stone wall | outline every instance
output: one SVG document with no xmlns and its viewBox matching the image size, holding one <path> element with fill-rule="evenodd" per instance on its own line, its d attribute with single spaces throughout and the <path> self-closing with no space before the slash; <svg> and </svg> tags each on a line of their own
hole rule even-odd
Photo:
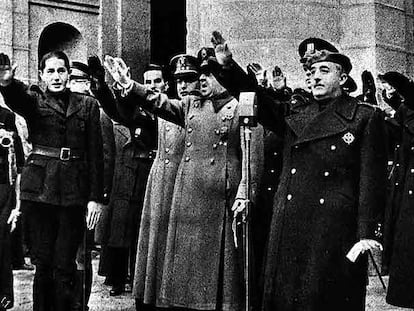
<svg viewBox="0 0 414 311">
<path fill-rule="evenodd" d="M 391 70 L 397 70 L 410 75 L 414 75 L 413 60 L 413 4 L 411 0 L 341 0 L 253 0 L 193 0 L 187 2 L 188 31 L 187 44 L 188 52 L 195 53 L 201 46 L 210 45 L 210 35 L 213 30 L 220 30 L 232 48 L 234 56 L 244 68 L 249 62 L 257 62 L 266 67 L 276 65 L 280 66 L 287 76 L 290 87 L 303 86 L 303 71 L 298 60 L 297 47 L 302 40 L 308 37 L 320 37 L 331 42 L 350 57 L 355 67 L 351 73 L 360 87 L 360 73 L 367 68 L 375 74 Z"/>
</svg>

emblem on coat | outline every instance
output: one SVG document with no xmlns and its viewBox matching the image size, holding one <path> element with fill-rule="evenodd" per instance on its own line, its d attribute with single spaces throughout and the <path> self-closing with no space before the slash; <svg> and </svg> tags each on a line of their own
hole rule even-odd
<svg viewBox="0 0 414 311">
<path fill-rule="evenodd" d="M 345 143 L 349 145 L 355 140 L 355 136 L 352 133 L 348 132 L 342 137 L 342 138 Z"/>
</svg>

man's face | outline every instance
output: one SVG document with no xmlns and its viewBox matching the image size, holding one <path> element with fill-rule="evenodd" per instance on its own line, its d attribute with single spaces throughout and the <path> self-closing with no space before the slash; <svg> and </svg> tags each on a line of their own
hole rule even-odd
<svg viewBox="0 0 414 311">
<path fill-rule="evenodd" d="M 202 73 L 199 78 L 200 84 L 200 91 L 202 96 L 205 97 L 211 97 L 220 93 L 225 90 L 223 86 L 218 82 L 212 73 Z"/>
<path fill-rule="evenodd" d="M 74 79 L 70 79 L 69 83 L 69 87 L 72 92 L 76 92 L 84 94 L 90 94 L 90 87 L 91 85 L 89 80 L 88 79 L 76 78 Z"/>
<path fill-rule="evenodd" d="M 313 96 L 318 100 L 333 98 L 340 96 L 342 92 L 341 87 L 345 82 L 347 78 L 346 74 L 341 72 L 340 68 L 337 64 L 330 62 L 319 62 L 312 65 L 310 69 L 311 75 L 309 83 Z"/>
<path fill-rule="evenodd" d="M 56 58 L 57 57 L 53 57 L 46 60 L 44 69 L 39 72 L 41 79 L 45 84 L 46 88 L 51 92 L 55 93 L 65 91 L 69 75 L 68 70 L 65 66 L 64 60 Z"/>
<path fill-rule="evenodd" d="M 193 75 L 194 76 L 184 76 L 176 78 L 176 88 L 178 96 L 180 99 L 194 91 L 198 89 L 199 87 L 199 82 L 197 77 Z"/>
<path fill-rule="evenodd" d="M 163 75 L 161 70 L 150 70 L 145 72 L 143 76 L 144 78 L 144 85 L 149 86 L 151 90 L 158 92 L 164 93 L 167 89 L 167 85 L 163 78 Z"/>
</svg>

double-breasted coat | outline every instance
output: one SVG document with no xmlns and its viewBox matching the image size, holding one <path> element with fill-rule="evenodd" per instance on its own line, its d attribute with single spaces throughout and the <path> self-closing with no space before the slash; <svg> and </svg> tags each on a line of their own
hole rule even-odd
<svg viewBox="0 0 414 311">
<path fill-rule="evenodd" d="M 392 172 L 391 190 L 386 212 L 385 233 L 385 256 L 384 260 L 389 269 L 389 282 L 387 296 L 387 302 L 393 305 L 409 308 L 414 308 L 414 296 L 412 292 L 414 285 L 414 274 L 412 266 L 414 261 L 414 149 L 414 110 L 404 104 L 399 107 L 395 115 L 394 119 L 399 125 L 398 135 L 396 135 L 396 142 L 395 155 Z"/>
<path fill-rule="evenodd" d="M 354 264 L 345 257 L 353 245 L 361 239 L 374 237 L 377 222 L 384 206 L 386 181 L 386 145 L 384 141 L 384 124 L 380 114 L 374 108 L 361 104 L 357 100 L 346 95 L 337 98 L 321 111 L 318 102 L 312 101 L 291 111 L 282 103 L 278 104 L 267 95 L 259 96 L 259 120 L 283 137 L 284 143 L 282 176 L 275 200 L 266 263 L 264 296 L 263 305 L 264 310 L 310 310 L 364 310 L 367 274 L 367 256 L 362 254 Z"/>
<path fill-rule="evenodd" d="M 67 91 L 62 95 L 68 104 L 66 111 L 62 108 L 62 99 L 58 99 L 48 92 L 44 92 L 37 86 L 28 87 L 18 80 L 14 80 L 9 86 L 0 88 L 6 104 L 14 111 L 24 117 L 27 123 L 29 134 L 29 139 L 34 146 L 39 145 L 44 147 L 59 148 L 65 147 L 74 150 L 80 155 L 77 160 L 63 161 L 58 158 L 32 153 L 28 158 L 23 168 L 20 188 L 21 192 L 21 200 L 29 201 L 61 206 L 85 206 L 88 201 L 103 202 L 103 166 L 102 143 L 99 108 L 95 99 L 89 96 Z"/>
<path fill-rule="evenodd" d="M 244 303 L 243 276 L 243 263 L 240 256 L 241 249 L 236 249 L 233 240 L 231 207 L 237 195 L 241 191 L 242 164 L 238 104 L 237 100 L 225 93 L 213 98 L 203 99 L 192 96 L 185 97 L 182 101 L 169 100 L 165 95 L 155 94 L 136 83 L 131 91 L 130 96 L 136 97 L 144 107 L 150 109 L 157 115 L 183 127 L 185 131 L 185 144 L 183 156 L 179 165 L 175 182 L 168 229 L 165 258 L 160 296 L 158 302 L 159 306 L 209 310 L 242 310 Z M 255 195 L 260 174 L 261 161 L 263 154 L 263 131 L 260 127 L 253 131 L 252 160 L 252 183 Z"/>
</svg>

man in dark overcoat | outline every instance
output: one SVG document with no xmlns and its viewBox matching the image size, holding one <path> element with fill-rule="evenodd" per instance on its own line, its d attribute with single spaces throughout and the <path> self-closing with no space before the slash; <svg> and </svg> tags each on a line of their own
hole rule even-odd
<svg viewBox="0 0 414 311">
<path fill-rule="evenodd" d="M 0 205 L 0 310 L 10 309 L 13 305 L 13 285 L 12 262 L 12 248 L 10 236 L 10 232 L 16 228 L 16 223 L 20 215 L 19 204 L 15 204 L 20 200 L 16 200 L 16 196 L 19 186 L 21 169 L 24 162 L 24 156 L 21 141 L 17 133 L 14 113 L 5 108 L 0 107 Z"/>
<path fill-rule="evenodd" d="M 308 55 L 305 63 L 309 70 L 309 86 L 313 95 L 292 109 L 290 97 L 276 96 L 257 87 L 259 114 L 259 121 L 284 138 L 283 166 L 280 184 L 275 197 L 272 222 L 266 261 L 263 310 L 294 310 L 364 310 L 367 278 L 367 251 L 381 246 L 374 240 L 376 225 L 384 207 L 386 180 L 386 145 L 384 141 L 384 123 L 381 115 L 375 108 L 361 103 L 343 92 L 343 86 L 352 67 L 349 58 L 339 53 L 315 50 Z"/>
<path fill-rule="evenodd" d="M 98 105 L 95 99 L 89 96 L 70 92 L 66 87 L 70 68 L 67 55 L 59 51 L 53 51 L 44 55 L 39 64 L 39 74 L 46 88 L 43 90 L 36 86 L 29 87 L 14 78 L 14 70 L 7 55 L 0 53 L 0 90 L 8 106 L 26 119 L 33 148 L 22 171 L 20 194 L 23 212 L 28 221 L 33 255 L 36 268 L 33 287 L 33 311 L 69 310 L 73 299 L 73 284 L 76 268 L 75 262 L 76 252 L 85 228 L 85 214 L 87 227 L 93 229 L 99 218 L 103 197 L 102 176 L 103 168 L 102 141 Z"/>
<path fill-rule="evenodd" d="M 414 271 L 412 267 L 414 260 L 414 210 L 413 206 L 414 200 L 414 142 L 414 83 L 401 73 L 391 71 L 379 76 L 385 86 L 383 95 L 386 102 L 390 103 L 397 109 L 393 119 L 398 126 L 393 133 L 395 149 L 391 179 L 391 190 L 385 215 L 385 225 L 384 244 L 385 248 L 384 255 L 384 266 L 389 269 L 389 281 L 386 301 L 390 304 L 401 307 L 414 308 L 414 298 L 412 291 L 414 284 Z"/>
<path fill-rule="evenodd" d="M 76 258 L 77 268 L 77 273 L 75 285 L 75 298 L 71 311 L 83 311 L 88 310 L 88 304 L 91 292 L 93 279 L 92 258 L 92 249 L 94 245 L 94 238 L 95 234 L 94 230 L 86 230 L 81 243 L 78 249 Z M 112 181 L 114 168 L 115 141 L 114 140 L 113 125 L 111 120 L 100 107 L 100 121 L 102 133 L 104 164 L 103 185 L 104 183 L 104 204 L 108 204 L 108 199 L 112 185 Z M 91 90 L 91 86 L 92 82 L 89 73 L 88 65 L 75 61 L 71 63 L 71 69 L 69 79 L 69 86 L 71 91 L 83 94 L 92 95 Z M 98 224 L 103 220 L 102 216 Z"/>
<path fill-rule="evenodd" d="M 154 115 L 142 109 L 137 109 L 127 117 L 120 114 L 116 105 L 113 92 L 105 82 L 105 72 L 98 58 L 90 58 L 89 62 L 94 78 L 98 82 L 94 94 L 107 114 L 114 120 L 114 130 L 116 146 L 115 166 L 113 184 L 109 205 L 110 213 L 110 219 L 108 225 L 107 247 L 104 254 L 104 267 L 107 271 L 107 277 L 112 286 L 109 294 L 113 296 L 119 295 L 125 291 L 125 285 L 127 282 L 128 272 L 130 277 L 129 286 L 133 283 L 135 267 L 136 253 L 139 228 L 145 193 L 148 176 L 155 156 L 157 144 L 157 120 Z M 154 72 L 153 68 L 147 71 L 143 78 L 151 80 L 152 85 L 165 84 L 164 80 L 160 81 L 150 75 Z"/>
</svg>

